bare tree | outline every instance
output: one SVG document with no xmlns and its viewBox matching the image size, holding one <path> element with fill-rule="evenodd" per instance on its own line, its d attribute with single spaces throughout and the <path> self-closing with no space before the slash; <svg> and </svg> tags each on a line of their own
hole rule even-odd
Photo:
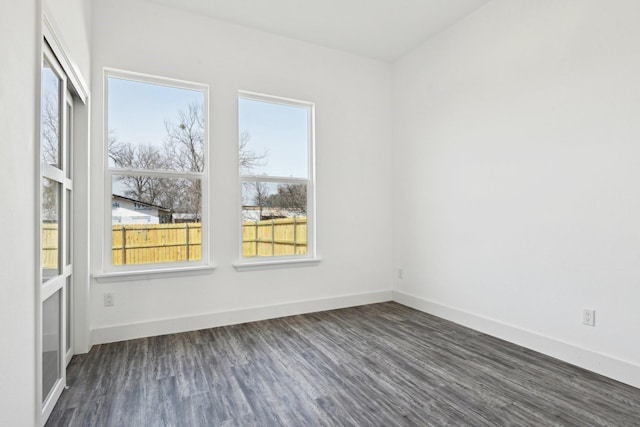
<svg viewBox="0 0 640 427">
<path fill-rule="evenodd" d="M 264 166 L 267 162 L 266 160 L 268 153 L 266 149 L 260 154 L 250 150 L 247 146 L 251 138 L 249 131 L 243 130 L 239 136 L 239 163 L 240 173 L 244 175 L 249 175 L 258 167 Z"/>
<path fill-rule="evenodd" d="M 196 172 L 203 172 L 205 165 L 205 128 L 204 105 L 196 102 L 189 105 L 187 111 L 179 110 L 176 122 L 165 121 L 165 128 L 167 136 L 163 148 L 168 165 L 168 169 L 179 171 Z M 199 221 L 201 212 L 202 194 L 202 184 L 200 179 L 190 180 L 182 179 L 174 182 L 177 198 L 173 207 L 176 212 L 194 215 L 194 220 Z"/>
<path fill-rule="evenodd" d="M 41 204 L 42 202 L 41 218 L 43 223 L 57 223 L 59 219 L 58 216 L 58 185 L 55 181 L 45 178 L 44 179 L 41 186 L 42 196 Z"/>
<path fill-rule="evenodd" d="M 176 120 L 164 122 L 166 136 L 162 148 L 148 144 L 133 144 L 126 142 L 119 142 L 114 134 L 110 132 L 108 154 L 112 165 L 120 168 L 150 170 L 168 170 L 186 172 L 203 172 L 205 168 L 205 128 L 204 105 L 200 103 L 191 103 L 187 109 L 178 111 Z M 202 199 L 202 184 L 200 179 L 164 178 L 137 176 L 121 176 L 120 181 L 125 189 L 124 196 L 168 208 L 174 213 L 186 213 L 194 215 L 196 220 L 200 219 Z M 266 163 L 267 152 L 259 154 L 247 148 L 251 136 L 245 131 L 240 134 L 239 149 L 239 163 L 242 173 L 248 174 L 256 168 Z M 264 183 L 258 190 L 265 201 L 268 194 L 268 187 Z"/>
<path fill-rule="evenodd" d="M 253 201 L 255 205 L 259 207 L 259 219 L 262 220 L 264 216 L 264 208 L 268 205 L 268 201 L 270 196 L 270 192 L 269 188 L 267 184 L 263 182 L 254 182 L 249 184 L 252 186 L 255 193 Z"/>
<path fill-rule="evenodd" d="M 307 186 L 304 184 L 282 184 L 277 186 L 277 193 L 268 196 L 267 201 L 267 205 L 272 207 L 281 209 L 287 211 L 295 216 L 306 215 L 307 209 Z"/>
<path fill-rule="evenodd" d="M 204 112 L 204 105 L 199 103 L 193 103 L 188 106 L 188 111 L 178 111 L 178 122 L 165 121 L 165 127 L 167 135 L 164 146 L 165 153 L 170 169 L 180 171 L 203 172 L 205 163 L 204 154 L 205 127 Z"/>
<path fill-rule="evenodd" d="M 158 170 L 167 169 L 167 160 L 158 147 L 150 144 L 142 144 L 118 143 L 115 137 L 110 136 L 109 145 L 109 157 L 114 166 L 125 169 Z M 150 204 L 163 206 L 163 198 L 167 189 L 167 184 L 166 179 L 139 175 L 122 175 L 118 179 L 124 189 L 124 196 Z"/>
<path fill-rule="evenodd" d="M 41 161 L 43 164 L 56 165 L 59 160 L 59 117 L 57 101 L 55 94 L 51 92 L 47 92 L 43 98 L 42 103 L 41 154 Z M 54 223 L 58 222 L 58 202 L 59 192 L 57 183 L 45 177 L 41 185 L 42 193 L 41 206 L 42 221 L 48 223 Z"/>
<path fill-rule="evenodd" d="M 109 156 L 115 166 L 120 168 L 129 169 L 158 170 L 168 169 L 168 160 L 159 148 L 150 144 L 138 144 L 134 145 L 129 143 L 119 143 L 114 139 L 109 142 Z"/>
<path fill-rule="evenodd" d="M 55 165 L 58 163 L 59 146 L 59 116 L 56 96 L 52 92 L 47 92 L 44 97 L 42 107 L 42 118 L 41 157 L 42 162 L 46 164 Z"/>
<path fill-rule="evenodd" d="M 257 168 L 266 165 L 266 159 L 268 154 L 266 148 L 261 155 L 247 148 L 251 138 L 250 132 L 243 130 L 239 136 L 239 167 L 241 175 L 250 175 Z M 253 193 L 253 204 L 259 208 L 259 215 L 258 219 L 262 220 L 264 216 L 264 209 L 267 205 L 267 201 L 270 194 L 269 186 L 263 182 L 245 182 L 244 185 L 248 193 Z"/>
</svg>

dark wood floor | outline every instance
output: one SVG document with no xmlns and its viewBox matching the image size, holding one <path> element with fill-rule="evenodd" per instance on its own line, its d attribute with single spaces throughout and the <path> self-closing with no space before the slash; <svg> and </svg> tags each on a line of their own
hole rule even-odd
<svg viewBox="0 0 640 427">
<path fill-rule="evenodd" d="M 640 390 L 622 384 L 534 352 L 394 303 L 384 303 L 206 330 L 94 346 L 90 354 L 75 356 L 68 369 L 69 389 L 65 391 L 51 416 L 47 426 L 479 426 L 640 426 Z"/>
</svg>

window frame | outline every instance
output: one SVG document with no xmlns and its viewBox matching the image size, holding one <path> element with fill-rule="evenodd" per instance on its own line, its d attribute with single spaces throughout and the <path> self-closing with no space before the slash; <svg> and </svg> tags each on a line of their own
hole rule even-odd
<svg viewBox="0 0 640 427">
<path fill-rule="evenodd" d="M 316 168 L 315 161 L 315 103 L 311 102 L 247 91 L 239 90 L 237 95 L 238 111 L 238 137 L 236 151 L 239 155 L 240 134 L 242 131 L 239 120 L 240 100 L 246 100 L 262 102 L 307 109 L 307 178 L 243 174 L 238 160 L 238 186 L 239 194 L 237 207 L 238 228 L 237 226 L 238 261 L 232 265 L 238 271 L 247 271 L 278 268 L 317 265 L 320 261 L 317 255 L 316 240 L 316 177 L 315 172 Z M 296 255 L 243 257 L 242 237 L 243 231 L 242 208 L 242 197 L 243 185 L 249 182 L 304 184 L 307 186 L 307 253 L 302 255 Z"/>
<path fill-rule="evenodd" d="M 100 282 L 143 279 L 159 277 L 170 277 L 174 275 L 203 274 L 214 268 L 210 261 L 210 245 L 209 238 L 211 227 L 209 212 L 210 166 L 210 156 L 209 86 L 205 84 L 146 74 L 105 67 L 103 71 L 103 147 L 102 151 L 104 176 L 103 215 L 103 273 L 93 275 Z M 108 142 L 109 138 L 109 78 L 201 92 L 204 97 L 203 115 L 205 124 L 203 153 L 205 169 L 201 172 L 121 168 L 109 168 Z M 201 183 L 201 260 L 121 265 L 112 265 L 112 219 L 111 206 L 113 177 L 121 175 L 130 176 L 151 176 L 159 178 L 172 178 L 199 179 Z"/>
</svg>

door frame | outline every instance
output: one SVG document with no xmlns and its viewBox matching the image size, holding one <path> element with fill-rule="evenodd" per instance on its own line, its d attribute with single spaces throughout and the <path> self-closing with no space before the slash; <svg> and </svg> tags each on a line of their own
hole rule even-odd
<svg viewBox="0 0 640 427">
<path fill-rule="evenodd" d="M 49 390 L 47 396 L 41 396 L 42 419 L 47 420 L 66 385 L 66 356 L 67 340 L 72 339 L 66 336 L 67 302 L 67 283 L 73 282 L 72 265 L 67 258 L 67 250 L 71 242 L 71 234 L 66 225 L 72 225 L 68 218 L 71 215 L 69 197 L 73 198 L 72 164 L 67 164 L 71 156 L 70 135 L 72 131 L 68 115 L 67 100 L 71 98 L 68 88 L 68 78 L 48 44 L 44 42 L 40 69 L 49 68 L 58 80 L 56 103 L 57 128 L 56 137 L 56 166 L 52 166 L 44 162 L 40 162 L 38 182 L 42 185 L 45 179 L 53 183 L 56 196 L 56 216 L 57 228 L 55 249 L 57 254 L 55 275 L 47 280 L 43 277 L 44 262 L 40 270 L 38 285 L 40 286 L 38 310 L 39 324 L 37 325 L 40 344 L 40 362 L 38 366 L 40 379 L 38 387 L 41 391 L 45 371 L 43 358 L 44 350 L 50 345 L 56 348 L 56 379 Z M 58 308 L 55 312 L 56 331 L 51 335 L 46 334 L 44 303 L 53 297 L 58 299 L 57 304 Z M 38 239 L 41 256 L 43 247 L 43 232 L 39 232 Z M 40 132 L 44 135 L 42 111 L 40 117 Z M 42 200 L 37 207 L 42 216 Z M 42 146 L 43 135 L 41 137 L 39 147 Z M 40 157 L 43 151 L 39 148 Z M 51 339 L 57 339 L 57 344 Z M 41 98 L 43 89 L 41 86 Z M 41 198 L 42 192 L 38 192 Z"/>
</svg>

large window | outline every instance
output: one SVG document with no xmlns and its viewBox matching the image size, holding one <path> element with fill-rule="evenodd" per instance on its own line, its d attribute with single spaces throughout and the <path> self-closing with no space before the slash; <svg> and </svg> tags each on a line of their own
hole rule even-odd
<svg viewBox="0 0 640 427">
<path fill-rule="evenodd" d="M 241 258 L 245 263 L 253 260 L 266 261 L 270 259 L 292 259 L 311 258 L 315 256 L 314 240 L 313 119 L 313 104 L 309 103 L 250 93 L 240 92 L 239 97 L 239 169 L 241 185 L 241 224 Z"/>
<path fill-rule="evenodd" d="M 129 265 L 151 264 L 200 263 L 206 252 L 205 214 L 208 176 L 207 153 L 207 86 L 116 71 L 106 71 L 106 101 L 105 115 L 107 172 L 106 187 L 106 239 L 108 243 L 106 264 L 121 269 Z"/>
</svg>

